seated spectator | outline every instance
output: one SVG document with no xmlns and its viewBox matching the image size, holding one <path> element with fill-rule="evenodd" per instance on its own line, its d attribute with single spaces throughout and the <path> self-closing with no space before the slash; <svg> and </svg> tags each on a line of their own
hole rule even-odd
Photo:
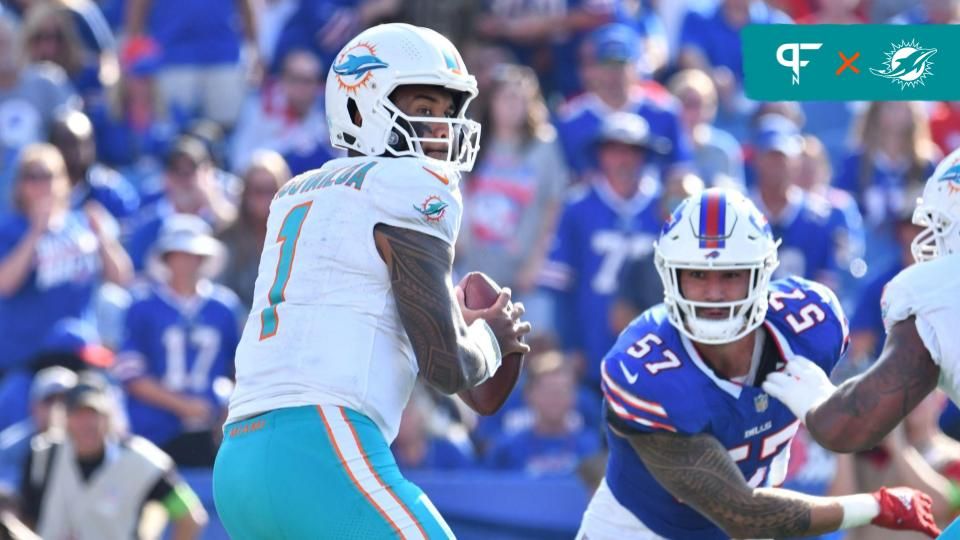
<svg viewBox="0 0 960 540">
<path fill-rule="evenodd" d="M 663 225 L 659 202 L 661 182 L 647 174 L 650 158 L 662 151 L 663 141 L 652 135 L 644 118 L 634 114 L 619 112 L 607 116 L 602 130 L 594 143 L 600 166 L 600 172 L 589 176 L 587 182 L 571 191 L 561 213 L 550 254 L 542 269 L 539 283 L 553 295 L 554 319 L 561 346 L 581 375 L 583 382 L 596 394 L 596 409 L 600 411 L 600 363 L 617 338 L 610 324 L 609 315 L 624 263 L 652 254 L 654 242 Z"/>
<path fill-rule="evenodd" d="M 109 88 L 103 101 L 86 105 L 85 110 L 94 125 L 98 155 L 106 164 L 119 169 L 138 187 L 145 178 L 159 172 L 175 136 L 185 127 L 189 120 L 188 112 L 174 106 L 161 115 L 158 103 L 155 75 L 160 65 L 160 52 L 156 45 L 147 41 L 140 41 L 126 47 L 120 63 L 121 75 L 118 81 Z"/>
<path fill-rule="evenodd" d="M 25 67 L 25 57 L 22 51 L 20 34 L 12 22 L 5 17 L 0 16 L 0 218 L 10 211 L 10 196 L 18 153 L 25 145 L 46 140 L 54 113 L 59 107 L 76 102 L 75 96 L 62 69 L 52 64 Z"/>
<path fill-rule="evenodd" d="M 600 449 L 600 437 L 592 431 L 571 427 L 570 416 L 575 412 L 576 378 L 572 368 L 558 352 L 536 356 L 536 363 L 531 362 L 526 371 L 524 397 L 533 412 L 533 425 L 527 429 L 497 441 L 486 458 L 487 465 L 494 469 L 523 471 L 532 476 L 574 475 L 580 462 Z"/>
<path fill-rule="evenodd" d="M 597 155 L 591 148 L 607 116 L 615 112 L 627 112 L 640 115 L 647 123 L 652 135 L 670 142 L 664 155 L 651 160 L 664 175 L 680 163 L 687 164 L 692 158 L 690 143 L 681 125 L 679 105 L 671 95 L 660 87 L 640 84 L 635 64 L 644 53 L 638 49 L 638 37 L 632 29 L 622 24 L 610 24 L 597 29 L 590 34 L 585 44 L 580 66 L 585 75 L 586 92 L 565 104 L 559 111 L 556 124 L 566 159 L 576 179 L 583 179 L 588 173 L 597 169 Z"/>
<path fill-rule="evenodd" d="M 214 167 L 204 144 L 194 137 L 185 136 L 178 139 L 167 158 L 164 171 L 160 179 L 161 188 L 151 194 L 144 195 L 141 209 L 129 222 L 130 233 L 127 244 L 135 268 L 138 272 L 143 269 L 150 248 L 155 241 L 165 218 L 173 214 L 180 213 L 198 215 L 212 225 L 215 230 L 222 230 L 234 221 L 236 214 L 236 206 L 226 195 L 226 189 L 218 179 L 218 170 Z"/>
<path fill-rule="evenodd" d="M 743 71 L 740 30 L 748 24 L 791 24 L 791 20 L 786 14 L 769 6 L 763 0 L 723 0 L 706 4 L 709 8 L 702 10 L 690 9 L 683 20 L 677 62 L 679 67 L 700 69 L 709 74 L 717 88 L 719 98 L 721 125 L 735 134 L 743 133 L 746 103 L 743 96 Z"/>
<path fill-rule="evenodd" d="M 29 395 L 30 405 L 30 416 L 0 432 L 0 497 L 12 497 L 16 495 L 21 484 L 23 468 L 30 451 L 30 441 L 34 436 L 46 432 L 50 427 L 62 428 L 64 423 L 62 406 L 66 393 L 77 384 L 77 376 L 75 372 L 60 366 L 52 366 L 39 371 L 32 382 Z"/>
<path fill-rule="evenodd" d="M 189 2 L 178 2 L 147 0 L 129 0 L 127 8 L 126 32 L 129 46 L 141 46 L 136 43 L 145 39 L 154 39 L 162 54 L 160 69 L 157 75 L 157 87 L 163 115 L 172 106 L 199 117 L 210 118 L 228 128 L 234 125 L 246 92 L 248 76 L 260 69 L 253 0 L 193 0 Z"/>
<path fill-rule="evenodd" d="M 536 280 L 551 243 L 559 211 L 569 179 L 554 127 L 549 123 L 547 110 L 533 70 L 518 65 L 501 65 L 495 77 L 491 92 L 492 102 L 489 117 L 483 123 L 486 131 L 483 149 L 465 188 L 464 205 L 468 216 L 459 239 L 457 262 L 459 269 L 485 272 L 499 284 L 511 288 L 515 301 L 522 301 L 527 309 L 527 317 L 540 332 L 549 330 L 551 316 L 543 298 L 537 298 Z"/>
<path fill-rule="evenodd" d="M 228 260 L 218 281 L 236 293 L 245 309 L 249 310 L 253 302 L 254 286 L 257 277 L 261 254 L 266 236 L 266 228 L 270 205 L 279 188 L 291 179 L 291 173 L 281 155 L 269 150 L 260 150 L 253 154 L 243 180 L 238 216 L 235 222 L 217 236 L 225 244 Z"/>
<path fill-rule="evenodd" d="M 610 311 L 610 323 L 614 332 L 618 334 L 635 318 L 648 309 L 664 301 L 664 292 L 661 279 L 654 263 L 654 254 L 650 252 L 642 257 L 625 262 L 619 281 L 615 299 Z M 693 174 L 681 175 L 673 175 L 665 184 L 660 203 L 662 222 L 666 222 L 682 200 L 703 190 L 705 186 L 703 180 Z"/>
<path fill-rule="evenodd" d="M 93 296 L 103 280 L 125 285 L 131 276 L 131 262 L 115 236 L 116 226 L 109 214 L 97 202 L 89 201 L 81 211 L 70 209 L 70 180 L 62 157 L 57 149 L 50 144 L 38 143 L 24 149 L 19 162 L 14 193 L 16 212 L 0 222 L 0 325 L 4 330 L 0 334 L 0 370 L 24 369 L 39 347 L 43 329 L 51 328 L 57 321 L 67 317 L 80 317 L 93 324 Z"/>
<path fill-rule="evenodd" d="M 802 139 L 794 123 L 781 115 L 769 114 L 759 119 L 755 145 L 754 167 L 756 172 L 756 186 L 750 197 L 770 222 L 774 237 L 781 240 L 779 251 L 780 264 L 774 275 L 774 279 L 786 275 L 798 275 L 832 286 L 836 285 L 838 278 L 837 248 L 830 222 L 831 208 L 825 200 L 809 196 L 796 183 L 802 144 Z"/>
<path fill-rule="evenodd" d="M 52 367 L 61 367 L 76 373 L 82 371 L 105 370 L 113 366 L 114 354 L 102 344 L 96 328 L 82 319 L 67 317 L 57 322 L 49 329 L 44 330 L 39 349 L 29 362 L 30 369 L 11 372 L 5 377 L 0 385 L 0 402 L 5 404 L 0 410 L 0 426 L 10 426 L 29 418 L 32 412 L 30 406 L 32 389 L 38 373 Z M 114 388 L 112 394 L 119 403 L 121 397 Z M 117 418 L 125 424 L 125 416 L 121 416 Z"/>
<path fill-rule="evenodd" d="M 114 374 L 123 384 L 129 396 L 127 405 L 132 431 L 150 440 L 168 452 L 179 465 L 212 467 L 216 451 L 212 432 L 221 429 L 219 403 L 214 383 L 218 378 L 232 376 L 233 355 L 239 341 L 238 298 L 227 289 L 206 279 L 217 273 L 223 257 L 223 246 L 212 237 L 210 227 L 199 217 L 192 215 L 173 215 L 164 220 L 160 235 L 151 253 L 148 273 L 153 280 L 135 289 L 133 302 L 126 315 L 126 338 L 119 354 Z"/>
<path fill-rule="evenodd" d="M 716 89 L 710 77 L 700 70 L 685 70 L 678 73 L 671 78 L 669 85 L 670 92 L 677 97 L 681 105 L 681 120 L 687 137 L 691 142 L 693 150 L 693 163 L 696 174 L 712 187 L 719 183 L 734 182 L 744 185 L 744 168 L 742 151 L 738 142 L 732 135 L 712 125 L 717 113 L 718 106 Z"/>
<path fill-rule="evenodd" d="M 254 151 L 258 149 L 272 149 L 282 154 L 295 175 L 320 166 L 337 155 L 336 151 L 331 147 L 325 114 L 322 105 L 322 67 L 316 57 L 310 52 L 299 50 L 288 53 L 283 63 L 283 70 L 277 83 L 264 88 L 258 98 L 248 100 L 243 110 L 235 130 L 230 161 L 233 171 L 245 170 Z"/>
<path fill-rule="evenodd" d="M 70 538 L 125 539 L 136 537 L 145 503 L 152 501 L 160 503 L 166 511 L 172 524 L 172 538 L 197 539 L 207 519 L 205 510 L 194 492 L 179 476 L 171 459 L 147 440 L 134 436 L 122 437 L 111 429 L 112 408 L 102 378 L 84 374 L 66 396 L 66 435 L 50 433 L 35 437 L 24 471 L 21 492 L 23 519 L 43 538 L 50 540 L 65 540 Z"/>
<path fill-rule="evenodd" d="M 113 84 L 114 80 L 106 81 L 101 80 L 100 56 L 96 52 L 88 50 L 82 42 L 70 10 L 58 1 L 34 2 L 25 13 L 22 30 L 26 55 L 29 62 L 34 64 L 50 62 L 61 67 L 84 102 L 93 102 L 101 99 L 105 81 Z M 111 75 L 114 79 L 116 75 L 115 69 Z"/>
<path fill-rule="evenodd" d="M 73 208 L 81 208 L 89 199 L 98 202 L 117 220 L 122 220 L 132 215 L 139 208 L 139 196 L 133 186 L 117 172 L 97 162 L 97 151 L 92 125 L 88 117 L 82 112 L 68 109 L 60 113 L 53 122 L 50 139 L 63 155 L 72 186 L 71 200 Z"/>
<path fill-rule="evenodd" d="M 933 172 L 939 157 L 939 152 L 930 135 L 928 120 L 920 103 L 904 101 L 871 102 L 854 127 L 854 148 L 845 158 L 833 185 L 851 193 L 859 204 L 865 223 L 867 246 L 865 259 L 871 271 L 885 268 L 899 256 L 892 225 L 905 207 L 912 207 L 914 202 L 906 197 L 907 192 L 922 185 Z"/>
<path fill-rule="evenodd" d="M 397 436 L 390 446 L 398 466 L 402 471 L 419 470 L 448 470 L 472 468 L 475 464 L 474 452 L 466 433 L 457 425 L 450 424 L 448 420 L 436 421 L 436 408 L 425 389 L 418 386 L 414 391 L 403 412 Z M 448 429 L 439 430 L 437 424 Z"/>
<path fill-rule="evenodd" d="M 845 276 L 861 277 L 865 247 L 865 235 L 863 227 L 863 219 L 856 201 L 848 192 L 831 186 L 833 175 L 829 157 L 823 144 L 814 135 L 806 135 L 803 139 L 803 145 L 798 172 L 795 183 L 812 197 L 819 197 L 827 201 L 831 208 L 830 224 L 834 231 L 837 250 L 838 265 L 844 272 L 842 281 L 848 281 Z"/>
</svg>

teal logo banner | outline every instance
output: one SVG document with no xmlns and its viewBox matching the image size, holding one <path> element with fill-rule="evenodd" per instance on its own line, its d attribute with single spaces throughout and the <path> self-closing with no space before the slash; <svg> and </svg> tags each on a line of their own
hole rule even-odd
<svg viewBox="0 0 960 540">
<path fill-rule="evenodd" d="M 960 25 L 747 25 L 741 35 L 746 96 L 752 99 L 768 101 L 791 100 L 960 100 Z"/>
</svg>

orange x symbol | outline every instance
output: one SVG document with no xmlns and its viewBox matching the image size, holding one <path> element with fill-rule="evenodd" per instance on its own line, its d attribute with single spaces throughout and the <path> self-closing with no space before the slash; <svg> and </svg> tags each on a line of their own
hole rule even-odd
<svg viewBox="0 0 960 540">
<path fill-rule="evenodd" d="M 860 73 L 859 69 L 855 66 L 851 64 L 861 55 L 858 51 L 848 59 L 842 52 L 838 51 L 839 56 L 843 59 L 843 64 L 839 67 L 835 73 L 835 75 L 839 75 L 848 67 L 854 72 L 858 74 Z"/>
</svg>

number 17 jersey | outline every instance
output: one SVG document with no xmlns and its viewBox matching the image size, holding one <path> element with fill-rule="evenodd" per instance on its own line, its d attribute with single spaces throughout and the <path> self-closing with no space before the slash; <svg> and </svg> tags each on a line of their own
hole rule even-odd
<svg viewBox="0 0 960 540">
<path fill-rule="evenodd" d="M 418 368 L 411 344 L 400 321 L 391 288 L 389 270 L 381 258 L 374 243 L 374 227 L 379 223 L 412 230 L 455 244 L 460 224 L 462 205 L 457 172 L 413 158 L 350 157 L 330 161 L 321 168 L 296 177 L 280 189 L 271 204 L 264 247 L 255 286 L 254 302 L 236 354 L 237 386 L 231 398 L 228 423 L 279 408 L 321 404 L 348 407 L 373 419 L 389 443 L 396 435 L 401 414 L 413 388 Z"/>
</svg>

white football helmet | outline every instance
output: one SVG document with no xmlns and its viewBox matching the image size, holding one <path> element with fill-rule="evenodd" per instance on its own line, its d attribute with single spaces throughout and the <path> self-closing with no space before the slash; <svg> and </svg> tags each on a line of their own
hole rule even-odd
<svg viewBox="0 0 960 540">
<path fill-rule="evenodd" d="M 911 251 L 916 261 L 921 262 L 952 253 L 960 253 L 960 149 L 957 149 L 941 161 L 932 176 L 927 180 L 921 196 L 917 201 L 917 207 L 913 215 L 913 223 L 926 228 L 916 236 L 911 245 Z"/>
<path fill-rule="evenodd" d="M 344 47 L 331 65 L 326 83 L 326 110 L 332 146 L 371 156 L 387 154 L 398 157 L 413 156 L 449 164 L 461 171 L 471 171 L 477 153 L 480 133 L 480 123 L 466 119 L 465 113 L 469 104 L 477 95 L 476 79 L 469 74 L 458 51 L 448 39 L 433 30 L 400 23 L 391 23 L 373 27 L 356 36 Z M 453 91 L 455 113 L 451 118 L 420 117 L 405 115 L 389 98 L 397 87 L 406 85 L 429 85 L 443 87 Z M 424 123 L 446 123 L 449 128 L 449 138 L 424 137 L 417 128 Z M 439 160 L 425 154 L 421 143 L 444 143 L 447 147 L 447 160 Z M 362 119 L 358 123 L 354 117 L 357 111 Z"/>
<path fill-rule="evenodd" d="M 664 286 L 665 303 L 670 321 L 680 332 L 696 342 L 711 344 L 729 343 L 743 337 L 761 325 L 768 309 L 768 286 L 772 275 L 779 263 L 777 253 L 779 242 L 774 240 L 769 223 L 752 202 L 736 190 L 713 188 L 689 197 L 682 201 L 665 224 L 655 247 L 655 264 Z M 725 302 L 694 301 L 685 298 L 680 288 L 678 272 L 682 269 L 714 270 L 750 270 L 750 285 L 746 298 Z M 728 309 L 726 319 L 699 317 L 697 309 Z"/>
</svg>

